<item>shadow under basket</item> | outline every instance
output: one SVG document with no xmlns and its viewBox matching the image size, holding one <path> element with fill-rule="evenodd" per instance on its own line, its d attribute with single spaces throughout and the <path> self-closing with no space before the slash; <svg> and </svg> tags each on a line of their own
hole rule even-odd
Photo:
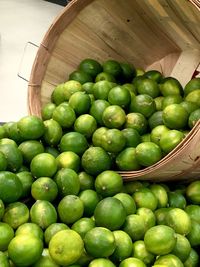
<svg viewBox="0 0 200 267">
<path fill-rule="evenodd" d="M 100 62 L 110 59 L 133 63 L 138 68 L 142 68 L 146 70 L 155 69 L 160 71 L 165 76 L 171 76 L 177 78 L 183 86 L 192 78 L 200 63 L 200 10 L 198 1 L 177 0 L 94 0 L 72 0 L 55 20 L 47 32 L 38 50 L 32 69 L 28 91 L 28 106 L 30 114 L 41 115 L 41 107 L 50 100 L 50 96 L 56 85 L 68 80 L 68 75 L 77 68 L 81 60 L 92 57 Z M 120 172 L 125 180 L 129 181 L 134 180 L 169 181 L 195 179 L 200 178 L 200 122 L 198 122 L 182 142 L 171 152 L 156 164 L 139 171 L 126 171 Z"/>
</svg>

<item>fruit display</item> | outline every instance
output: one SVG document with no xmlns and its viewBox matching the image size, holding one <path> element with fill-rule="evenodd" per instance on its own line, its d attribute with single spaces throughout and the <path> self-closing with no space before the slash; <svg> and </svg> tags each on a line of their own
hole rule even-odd
<svg viewBox="0 0 200 267">
<path fill-rule="evenodd" d="M 51 95 L 51 102 L 45 104 L 41 111 L 41 118 L 33 115 L 28 115 L 15 122 L 8 122 L 0 126 L 0 267 L 7 267 L 78 267 L 82 266 L 97 267 L 146 267 L 183 267 L 199 267 L 200 229 L 200 180 L 184 183 L 154 183 L 150 181 L 137 181 L 125 182 L 119 172 L 121 170 L 137 170 L 153 165 L 174 149 L 191 129 L 199 118 L 200 102 L 199 98 L 200 78 L 194 78 L 183 88 L 176 78 L 166 77 L 156 70 L 146 72 L 127 63 L 120 63 L 114 60 L 108 60 L 102 64 L 93 59 L 84 59 L 76 70 L 70 74 L 67 81 L 56 86 Z"/>
</svg>

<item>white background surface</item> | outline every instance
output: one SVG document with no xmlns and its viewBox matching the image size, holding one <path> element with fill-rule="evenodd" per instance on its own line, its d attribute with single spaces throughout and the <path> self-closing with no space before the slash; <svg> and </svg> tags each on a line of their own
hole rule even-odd
<svg viewBox="0 0 200 267">
<path fill-rule="evenodd" d="M 19 72 L 28 79 L 35 55 L 38 49 L 29 45 L 24 53 L 27 42 L 32 42 L 39 45 L 48 29 L 56 16 L 58 15 L 63 8 L 62 6 L 41 0 L 0 0 L 0 122 L 17 121 L 22 117 L 28 114 L 27 109 L 27 93 L 28 83 L 17 76 Z M 23 54 L 25 54 L 22 65 Z"/>
</svg>

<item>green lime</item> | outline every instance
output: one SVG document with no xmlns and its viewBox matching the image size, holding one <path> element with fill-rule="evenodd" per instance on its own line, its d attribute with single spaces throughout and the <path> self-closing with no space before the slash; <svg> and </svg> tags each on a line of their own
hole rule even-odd
<svg viewBox="0 0 200 267">
<path fill-rule="evenodd" d="M 78 195 L 80 188 L 80 184 L 79 180 L 78 175 L 73 169 L 67 168 L 61 168 L 56 174 L 54 178 L 55 183 L 56 182 L 58 189 L 58 191 L 60 196 L 63 197 L 67 195 Z"/>
<path fill-rule="evenodd" d="M 189 93 L 188 94 L 185 98 L 185 101 L 188 101 L 194 103 L 200 107 L 200 89 L 195 89 L 197 90 L 192 91 Z"/>
<path fill-rule="evenodd" d="M 119 267 L 126 267 L 130 266 L 135 267 L 146 267 L 146 264 L 141 260 L 137 258 L 133 257 L 131 257 L 124 259 L 119 265 Z"/>
<path fill-rule="evenodd" d="M 135 192 L 139 190 L 140 189 L 145 187 L 144 182 L 135 180 L 134 181 L 130 181 L 128 182 L 124 181 L 124 184 L 125 192 L 131 195 Z"/>
<path fill-rule="evenodd" d="M 199 261 L 199 255 L 197 251 L 194 249 L 192 247 L 190 253 L 188 257 L 184 263 L 184 267 L 198 267 Z"/>
<path fill-rule="evenodd" d="M 104 258 L 110 256 L 114 251 L 116 247 L 115 238 L 113 232 L 112 233 L 109 229 L 102 227 L 95 227 L 93 228 L 87 232 L 83 240 L 84 240 L 84 244 L 85 246 L 86 252 L 94 257 L 99 258 Z"/>
<path fill-rule="evenodd" d="M 181 193 L 177 192 L 173 191 L 175 192 L 168 192 L 168 203 L 170 207 L 185 209 L 186 205 L 186 199 Z"/>
<path fill-rule="evenodd" d="M 0 145 L 4 145 L 7 144 L 5 145 L 9 144 L 10 146 L 10 144 L 16 147 L 18 146 L 15 141 L 9 138 L 3 138 L 1 139 L 0 140 Z"/>
<path fill-rule="evenodd" d="M 83 217 L 81 218 L 74 223 L 72 224 L 71 229 L 77 232 L 82 238 L 83 239 L 88 231 L 94 228 L 95 227 L 95 223 L 93 219 L 85 217 Z"/>
<path fill-rule="evenodd" d="M 87 149 L 82 156 L 81 161 L 82 166 L 85 172 L 92 175 L 97 175 L 106 170 L 109 170 L 111 166 L 111 159 L 107 152 L 102 148 L 100 147 L 91 147 Z"/>
<path fill-rule="evenodd" d="M 112 197 L 107 197 L 103 199 L 96 205 L 94 212 L 95 225 L 107 228 L 113 231 L 114 230 L 119 230 L 125 221 L 126 217 L 126 211 L 121 201 L 116 198 Z"/>
<path fill-rule="evenodd" d="M 56 106 L 54 103 L 50 102 L 43 105 L 45 106 L 42 106 L 41 111 L 41 115 L 43 120 L 47 120 L 51 119 L 53 115 L 53 111 L 55 110 Z"/>
<path fill-rule="evenodd" d="M 42 228 L 42 229 L 46 229 L 48 226 L 57 221 L 57 213 L 55 207 L 49 201 L 43 200 L 38 200 L 31 206 L 30 211 L 30 220 L 31 222 L 36 224 Z"/>
<path fill-rule="evenodd" d="M 115 230 L 113 232 L 115 239 L 116 247 L 114 252 L 111 256 L 110 258 L 111 258 L 113 262 L 120 262 L 125 259 L 131 256 L 132 250 L 132 241 L 129 235 L 125 232 L 121 230 Z"/>
<path fill-rule="evenodd" d="M 97 76 L 98 73 L 102 72 L 102 67 L 100 63 L 96 60 L 89 58 L 85 58 L 87 59 L 82 60 L 79 65 L 79 69 L 92 76 L 93 77 Z"/>
<path fill-rule="evenodd" d="M 146 94 L 152 97 L 153 98 L 155 98 L 159 96 L 160 94 L 160 92 L 157 82 L 152 79 L 148 78 L 143 78 L 145 79 L 142 79 L 140 83 L 138 85 L 137 90 L 139 94 Z"/>
<path fill-rule="evenodd" d="M 125 62 L 121 62 L 120 64 L 121 70 L 122 68 L 122 73 L 120 79 L 121 80 L 127 82 L 131 82 L 136 75 L 136 71 L 134 66 L 133 65 L 133 64 Z"/>
<path fill-rule="evenodd" d="M 164 225 L 162 224 L 166 225 L 166 217 L 168 212 L 172 209 L 174 208 L 170 207 L 167 207 L 165 208 L 160 208 L 156 209 L 154 213 L 156 217 L 156 224 L 159 225 Z"/>
<path fill-rule="evenodd" d="M 141 135 L 141 142 L 151 142 L 151 134 L 150 133 L 146 133 L 146 134 Z"/>
<path fill-rule="evenodd" d="M 188 239 L 192 247 L 195 247 L 200 245 L 200 224 L 196 221 L 191 220 L 191 227 L 190 231 L 187 235 L 187 239 Z"/>
<path fill-rule="evenodd" d="M 131 95 L 129 91 L 125 88 L 121 86 L 117 85 L 119 86 L 114 87 L 109 91 L 108 96 L 108 102 L 112 105 L 117 105 L 123 107 L 121 108 L 126 108 L 129 104 L 131 100 Z"/>
<path fill-rule="evenodd" d="M 91 101 L 89 95 L 84 92 L 76 92 L 70 97 L 69 101 L 69 105 L 73 108 L 77 115 L 82 115 L 80 114 L 88 113 L 89 110 L 91 105 Z"/>
<path fill-rule="evenodd" d="M 92 82 L 87 82 L 83 84 L 82 87 L 84 91 L 88 94 L 93 94 L 93 89 L 94 83 Z"/>
<path fill-rule="evenodd" d="M 55 87 L 51 95 L 51 101 L 57 105 L 57 106 L 64 102 L 68 101 L 71 95 L 76 92 L 78 91 L 82 91 L 82 86 L 80 82 L 73 80 L 71 80 L 64 83 L 60 84 L 59 84 Z"/>
<path fill-rule="evenodd" d="M 61 105 L 57 106 L 53 112 L 53 114 L 52 118 L 59 123 L 62 128 L 71 128 L 73 125 L 76 119 L 76 115 L 74 110 L 67 104 L 68 105 L 59 104 Z"/>
<path fill-rule="evenodd" d="M 0 125 L 0 139 L 7 137 L 7 134 L 4 126 L 2 125 Z"/>
<path fill-rule="evenodd" d="M 49 250 L 46 248 L 44 248 L 41 256 L 38 261 L 37 261 L 31 266 L 34 267 L 59 267 L 59 265 L 55 263 L 55 262 L 52 258 L 49 253 Z"/>
<path fill-rule="evenodd" d="M 158 200 L 158 204 L 157 206 L 158 208 L 167 207 L 168 203 L 169 199 L 168 201 L 168 196 L 167 191 L 165 187 L 159 184 L 151 184 L 149 187 L 150 189 L 154 194 Z"/>
<path fill-rule="evenodd" d="M 172 104 L 168 106 L 163 110 L 163 122 L 168 128 L 173 129 L 184 129 L 187 125 L 188 121 L 188 117 L 189 115 L 185 108 L 183 107 L 179 104 Z"/>
<path fill-rule="evenodd" d="M 162 135 L 160 139 L 160 146 L 163 152 L 168 153 L 174 149 L 184 138 L 185 136 L 183 132 L 176 130 L 169 130 Z"/>
<path fill-rule="evenodd" d="M 5 211 L 5 206 L 2 200 L 0 198 L 0 222 L 2 218 Z"/>
<path fill-rule="evenodd" d="M 0 251 L 0 265 L 3 267 L 10 267 L 11 265 L 10 264 L 7 256 L 4 252 Z"/>
<path fill-rule="evenodd" d="M 95 100 L 92 104 L 89 112 L 95 119 L 98 124 L 102 126 L 104 125 L 102 118 L 102 115 L 105 109 L 110 105 L 108 101 L 101 99 L 97 99 L 99 100 Z"/>
<path fill-rule="evenodd" d="M 164 225 L 156 225 L 147 230 L 144 236 L 144 241 L 146 249 L 151 253 L 157 255 L 164 255 L 170 253 L 174 248 L 176 244 L 176 236 L 175 232 L 171 227 Z"/>
<path fill-rule="evenodd" d="M 44 124 L 41 118 L 38 117 L 34 115 L 29 115 L 20 119 L 17 124 L 18 129 L 21 136 L 24 140 L 28 140 L 37 139 L 41 137 L 44 133 Z"/>
<path fill-rule="evenodd" d="M 80 158 L 77 154 L 72 151 L 64 151 L 57 156 L 56 160 L 58 168 L 58 169 L 67 168 L 74 170 L 76 172 L 78 172 L 80 168 Z"/>
<path fill-rule="evenodd" d="M 188 113 L 189 114 L 190 114 L 194 111 L 199 108 L 198 105 L 193 102 L 186 101 L 182 101 L 180 104 L 181 106 L 185 108 Z"/>
<path fill-rule="evenodd" d="M 74 94 L 76 92 L 83 91 L 82 85 L 79 81 L 73 80 L 68 80 L 68 81 L 64 83 L 64 97 L 66 102 L 69 101 L 70 98 L 72 94 Z"/>
<path fill-rule="evenodd" d="M 55 146 L 59 143 L 63 133 L 62 128 L 58 122 L 52 119 L 44 121 L 44 123 L 45 129 L 43 137 L 46 144 L 50 146 Z"/>
<path fill-rule="evenodd" d="M 116 79 L 117 78 L 122 74 L 122 69 L 120 65 L 120 63 L 115 60 L 108 60 L 104 62 L 103 65 L 103 72 L 113 75 Z"/>
<path fill-rule="evenodd" d="M 163 110 L 168 106 L 172 104 L 180 104 L 183 100 L 182 96 L 178 95 L 167 95 L 169 96 L 165 96 L 162 101 L 162 110 Z"/>
<path fill-rule="evenodd" d="M 104 127 L 99 127 L 101 128 L 97 128 L 93 134 L 92 137 L 92 142 L 95 147 L 102 147 L 102 140 L 105 133 L 107 132 L 108 128 Z"/>
<path fill-rule="evenodd" d="M 121 128 L 124 124 L 126 120 L 126 116 L 125 112 L 120 106 L 116 105 L 109 105 L 103 112 L 102 119 L 105 126 L 109 128 Z"/>
<path fill-rule="evenodd" d="M 130 92 L 132 98 L 133 97 L 136 95 L 137 95 L 137 91 L 135 86 L 131 83 L 126 83 L 121 86 L 126 89 Z"/>
<path fill-rule="evenodd" d="M 185 85 L 184 90 L 184 95 L 186 96 L 191 92 L 195 90 L 200 89 L 200 78 L 194 78 L 192 79 Z"/>
<path fill-rule="evenodd" d="M 160 147 L 156 144 L 152 142 L 143 142 L 145 143 L 140 143 L 136 148 L 136 158 L 140 165 L 141 164 L 143 166 L 150 166 L 154 164 L 159 161 L 162 157 L 162 155 Z"/>
<path fill-rule="evenodd" d="M 96 177 L 95 184 L 95 188 L 98 194 L 103 195 L 101 196 L 106 197 L 113 196 L 121 191 L 123 185 L 123 181 L 121 175 L 114 171 L 110 170 L 106 170 L 102 172 Z"/>
<path fill-rule="evenodd" d="M 162 109 L 163 101 L 164 97 L 163 96 L 159 96 L 155 98 L 154 97 L 155 106 L 156 104 L 156 109 L 157 111 L 161 111 Z"/>
<path fill-rule="evenodd" d="M 196 109 L 195 111 L 191 112 L 190 116 L 189 114 L 188 122 L 189 128 L 192 129 L 199 120 L 200 118 L 200 109 Z"/>
<path fill-rule="evenodd" d="M 42 177 L 51 177 L 56 173 L 57 169 L 57 163 L 55 157 L 48 153 L 40 153 L 33 158 L 30 165 L 30 169 L 33 176 L 37 178 Z"/>
<path fill-rule="evenodd" d="M 159 85 L 161 93 L 163 96 L 174 95 L 183 95 L 183 89 L 180 83 L 176 78 L 172 77 L 167 77 L 162 79 Z"/>
<path fill-rule="evenodd" d="M 95 181 L 94 177 L 83 171 L 78 173 L 78 177 L 80 184 L 80 191 L 81 191 L 89 189 L 94 189 L 94 179 Z"/>
<path fill-rule="evenodd" d="M 14 237 L 14 231 L 12 227 L 8 224 L 3 222 L 0 222 L 0 232 L 1 236 L 0 243 L 0 250 L 2 251 L 6 251 L 10 242 Z"/>
<path fill-rule="evenodd" d="M 88 147 L 88 143 L 86 137 L 82 134 L 78 132 L 70 132 L 63 135 L 60 141 L 59 147 L 61 152 L 67 151 L 71 151 L 79 155 L 82 155 Z"/>
<path fill-rule="evenodd" d="M 136 68 L 136 77 L 139 76 L 141 76 L 145 74 L 145 73 L 144 69 L 140 68 Z"/>
<path fill-rule="evenodd" d="M 191 245 L 189 241 L 184 235 L 176 234 L 176 238 L 177 238 L 176 244 L 174 248 L 171 253 L 178 257 L 182 262 L 185 262 L 189 256 L 191 249 Z"/>
<path fill-rule="evenodd" d="M 61 200 L 58 205 L 58 214 L 61 222 L 65 223 L 66 224 L 70 224 L 75 222 L 82 217 L 84 210 L 84 206 L 83 202 L 78 196 L 74 195 L 68 195 L 61 199 Z"/>
<path fill-rule="evenodd" d="M 71 264 L 73 264 L 79 259 L 83 252 L 84 248 L 84 244 L 79 234 L 75 232 L 76 231 L 70 229 L 66 229 L 58 232 L 52 237 L 49 243 L 49 251 L 50 255 L 55 262 L 60 266 L 68 266 Z"/>
<path fill-rule="evenodd" d="M 20 180 L 17 176 L 17 175 L 11 172 L 7 171 L 1 171 L 0 174 L 0 199 L 5 203 L 9 203 L 17 201 L 21 196 L 23 191 L 22 184 Z"/>
<path fill-rule="evenodd" d="M 69 229 L 69 228 L 66 224 L 62 223 L 53 223 L 51 224 L 45 229 L 44 234 L 44 240 L 47 245 L 48 245 L 52 237 L 58 232 L 64 230 Z"/>
<path fill-rule="evenodd" d="M 10 123 L 8 129 L 8 137 L 13 140 L 17 143 L 20 144 L 18 143 L 22 142 L 23 139 L 20 133 L 18 127 L 18 123 L 16 122 L 12 122 L 14 123 Z"/>
<path fill-rule="evenodd" d="M 116 165 L 119 170 L 126 171 L 135 171 L 141 169 L 141 165 L 139 163 L 136 157 L 136 149 L 133 147 L 130 147 L 126 148 L 119 153 L 116 158 Z"/>
<path fill-rule="evenodd" d="M 105 81 L 115 83 L 116 81 L 115 77 L 111 74 L 104 72 L 102 72 L 98 74 L 95 79 L 95 83 L 99 82 L 100 81 Z"/>
<path fill-rule="evenodd" d="M 21 225 L 27 222 L 28 222 L 29 218 L 29 210 L 27 206 L 24 203 L 20 202 L 14 202 L 7 205 L 3 216 L 3 222 L 7 223 L 8 224 L 14 229 L 16 229 Z"/>
<path fill-rule="evenodd" d="M 36 155 L 44 152 L 44 148 L 43 144 L 39 141 L 35 140 L 29 140 L 22 142 L 18 147 L 22 154 L 24 162 L 29 164 Z"/>
<path fill-rule="evenodd" d="M 97 123 L 94 117 L 88 114 L 82 114 L 76 119 L 74 125 L 74 129 L 75 131 L 80 133 L 84 135 L 86 138 L 90 138 L 94 132 L 97 128 Z"/>
<path fill-rule="evenodd" d="M 97 192 L 91 189 L 87 189 L 80 192 L 79 197 L 82 201 L 84 205 L 84 215 L 87 217 L 93 216 L 94 212 L 95 209 L 100 200 L 100 198 L 97 193 Z"/>
<path fill-rule="evenodd" d="M 135 214 L 131 214 L 126 217 L 125 222 L 123 225 L 122 230 L 124 231 L 131 237 L 132 241 L 134 241 L 138 240 L 143 239 L 145 232 L 145 225 L 144 218 L 142 216 Z"/>
<path fill-rule="evenodd" d="M 75 263 L 75 264 L 71 266 L 70 264 L 71 267 L 75 267 L 88 266 L 90 263 L 94 258 L 94 257 L 87 253 L 85 249 L 85 247 L 80 257 Z"/>
<path fill-rule="evenodd" d="M 125 128 L 121 131 L 124 136 L 126 140 L 125 148 L 126 147 L 135 147 L 141 142 L 141 138 L 137 130 L 132 128 Z"/>
<path fill-rule="evenodd" d="M 153 80 L 159 83 L 160 82 L 162 81 L 163 77 L 163 76 L 160 71 L 156 70 L 148 70 L 150 71 L 146 71 L 143 76 Z"/>
<path fill-rule="evenodd" d="M 22 192 L 21 196 L 22 198 L 27 197 L 29 197 L 31 192 L 31 187 L 34 180 L 33 176 L 32 176 L 31 172 L 27 171 L 23 171 L 16 173 L 16 174 L 20 181 L 22 185 Z"/>
<path fill-rule="evenodd" d="M 195 204 L 189 204 L 191 205 L 187 205 L 185 208 L 185 210 L 191 219 L 198 222 L 200 225 L 200 206 Z"/>
<path fill-rule="evenodd" d="M 120 200 L 126 211 L 127 216 L 128 215 L 133 214 L 136 212 L 136 205 L 132 197 L 127 193 L 120 192 L 113 196 L 113 197 L 118 199 L 119 200 Z"/>
<path fill-rule="evenodd" d="M 108 259 L 104 258 L 98 258 L 93 260 L 89 263 L 88 267 L 115 267 L 114 263 Z"/>
<path fill-rule="evenodd" d="M 152 191 L 148 188 L 143 187 L 137 190 L 137 191 L 133 193 L 133 198 L 136 204 L 137 208 L 139 208 L 143 207 L 151 209 L 152 211 L 156 210 L 156 209 L 158 205 L 158 200 Z"/>
<path fill-rule="evenodd" d="M 46 200 L 51 202 L 55 200 L 58 194 L 58 189 L 57 185 L 54 180 L 48 177 L 41 177 L 32 183 L 31 189 L 31 193 L 32 197 L 36 200 Z"/>
<path fill-rule="evenodd" d="M 69 80 L 77 81 L 82 84 L 86 83 L 87 82 L 92 82 L 93 80 L 93 79 L 91 75 L 87 73 L 82 70 L 77 70 L 73 71 L 73 72 L 69 74 Z"/>
<path fill-rule="evenodd" d="M 13 238 L 9 244 L 8 249 L 8 253 L 9 257 L 16 266 L 31 266 L 41 257 L 43 249 L 43 244 L 42 240 L 32 235 L 18 235 Z"/>
<path fill-rule="evenodd" d="M 55 158 L 58 157 L 58 156 L 60 153 L 58 149 L 54 147 L 48 146 L 46 146 L 44 152 L 47 153 L 48 153 L 55 157 Z"/>
<path fill-rule="evenodd" d="M 163 125 L 163 119 L 162 115 L 163 117 L 162 113 L 164 112 L 160 111 L 157 111 L 151 115 L 148 120 L 148 123 L 151 130 L 157 126 L 159 125 Z"/>
<path fill-rule="evenodd" d="M 123 150 L 124 146 L 125 148 L 126 140 L 122 132 L 118 129 L 107 129 L 109 130 L 105 131 L 101 139 L 101 146 L 105 151 L 113 153 L 118 153 Z"/>
<path fill-rule="evenodd" d="M 145 231 L 152 227 L 156 225 L 156 218 L 153 211 L 150 209 L 145 207 L 141 207 L 137 209 L 136 214 L 141 216 L 142 218 L 143 216 L 145 227 Z"/>
<path fill-rule="evenodd" d="M 41 227 L 34 223 L 28 222 L 23 224 L 22 224 L 16 229 L 15 233 L 16 237 L 18 235 L 34 235 L 35 237 L 40 239 L 43 240 L 43 229 L 42 231 Z"/>
<path fill-rule="evenodd" d="M 183 235 L 187 235 L 191 230 L 192 224 L 191 220 L 188 214 L 183 210 L 179 208 L 173 208 L 167 213 L 166 218 L 166 224 L 175 230 L 175 232 Z"/>
<path fill-rule="evenodd" d="M 189 184 L 186 188 L 186 196 L 187 200 L 188 200 L 193 204 L 199 204 L 200 202 L 200 197 L 199 193 L 200 189 L 200 181 L 196 180 L 198 181 L 194 181 Z"/>
<path fill-rule="evenodd" d="M 137 95 L 131 99 L 130 110 L 130 112 L 137 112 L 142 114 L 147 118 L 149 118 L 156 110 L 156 106 L 154 100 L 150 95 L 144 94 L 139 94 L 141 95 Z"/>
<path fill-rule="evenodd" d="M 167 254 L 169 255 L 164 255 L 159 257 L 155 262 L 155 266 L 159 265 L 158 266 L 161 264 L 161 266 L 164 265 L 164 266 L 177 267 L 184 267 L 184 266 L 181 260 L 176 256 L 172 254 Z"/>
<path fill-rule="evenodd" d="M 124 125 L 124 128 L 131 128 L 137 130 L 140 135 L 141 135 L 145 134 L 147 130 L 147 126 L 148 124 L 147 120 L 143 114 L 135 112 L 131 112 L 126 115 L 126 121 Z"/>
<path fill-rule="evenodd" d="M 158 145 L 160 145 L 160 140 L 163 135 L 169 131 L 170 131 L 169 128 L 164 125 L 159 125 L 155 127 L 154 127 L 151 132 L 150 134 L 150 138 L 152 142 Z"/>
<path fill-rule="evenodd" d="M 114 87 L 113 83 L 106 80 L 101 80 L 99 81 L 98 81 L 94 84 L 93 89 L 93 94 L 95 98 L 96 99 L 107 100 L 108 98 L 109 91 Z"/>
<path fill-rule="evenodd" d="M 6 157 L 3 153 L 3 152 L 0 151 L 0 171 L 5 171 L 7 169 L 7 165 L 8 165 Z"/>
<path fill-rule="evenodd" d="M 145 244 L 143 240 L 138 240 L 134 242 L 132 246 L 133 246 L 132 256 L 136 258 L 141 260 L 142 261 L 147 265 L 152 265 L 152 264 L 155 259 L 155 255 L 154 255 L 148 251 L 147 250 L 145 246 Z"/>
<path fill-rule="evenodd" d="M 21 167 L 23 163 L 23 159 L 22 154 L 18 147 L 13 144 L 9 143 L 11 144 L 1 144 L 0 147 L 0 152 L 5 156 L 7 163 L 7 167 L 6 169 L 10 171 L 14 172 L 18 171 L 20 167 Z"/>
</svg>

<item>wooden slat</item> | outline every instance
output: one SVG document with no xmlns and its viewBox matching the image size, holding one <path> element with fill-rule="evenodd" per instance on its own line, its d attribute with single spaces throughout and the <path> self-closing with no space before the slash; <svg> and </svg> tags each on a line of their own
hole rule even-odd
<svg viewBox="0 0 200 267">
<path fill-rule="evenodd" d="M 172 78 L 173 77 L 176 77 L 182 85 L 183 86 L 185 86 L 191 79 L 195 70 L 199 64 L 200 62 L 200 50 L 186 50 L 182 52 L 176 64 L 171 73 Z"/>
</svg>

